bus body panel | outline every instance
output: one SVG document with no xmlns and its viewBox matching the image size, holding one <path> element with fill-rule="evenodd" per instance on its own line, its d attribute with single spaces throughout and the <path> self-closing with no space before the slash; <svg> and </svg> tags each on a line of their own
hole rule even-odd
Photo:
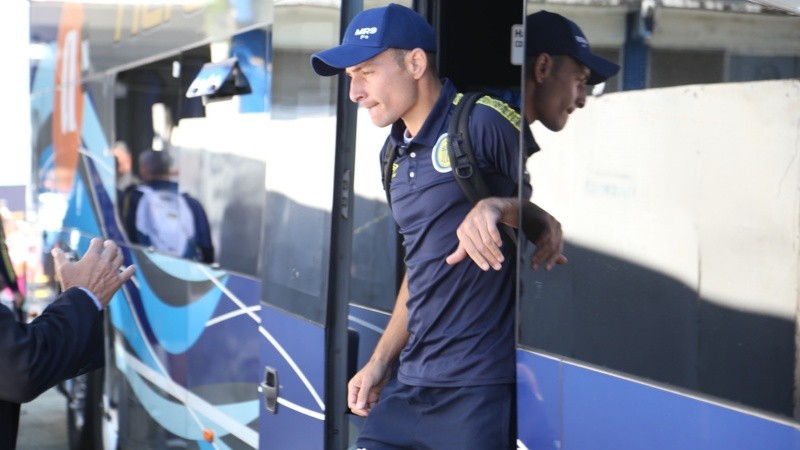
<svg viewBox="0 0 800 450">
<path fill-rule="evenodd" d="M 275 375 L 278 388 L 277 414 L 266 412 L 263 395 L 260 401 L 261 414 L 260 425 L 261 433 L 258 448 L 266 449 L 303 448 L 323 448 L 323 431 L 325 406 L 323 401 L 324 393 L 325 356 L 324 351 L 324 329 L 313 323 L 289 314 L 270 306 L 264 306 L 261 312 L 260 340 L 264 342 L 261 346 L 261 359 L 262 367 L 271 369 Z"/>
<path fill-rule="evenodd" d="M 657 450 L 686 449 L 752 449 L 757 448 L 800 449 L 800 428 L 778 417 L 758 414 L 735 405 L 676 391 L 671 387 L 629 377 L 553 356 L 518 349 L 518 449 L 650 449 Z"/>
</svg>

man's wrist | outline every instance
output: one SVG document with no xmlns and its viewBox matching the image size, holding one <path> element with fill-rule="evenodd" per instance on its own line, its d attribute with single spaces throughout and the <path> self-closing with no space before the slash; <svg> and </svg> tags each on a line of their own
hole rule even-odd
<svg viewBox="0 0 800 450">
<path fill-rule="evenodd" d="M 102 304 L 99 300 L 92 292 L 87 289 L 82 287 L 77 287 L 85 293 L 92 299 L 96 306 L 98 310 L 102 310 L 103 309 L 103 305 Z"/>
</svg>

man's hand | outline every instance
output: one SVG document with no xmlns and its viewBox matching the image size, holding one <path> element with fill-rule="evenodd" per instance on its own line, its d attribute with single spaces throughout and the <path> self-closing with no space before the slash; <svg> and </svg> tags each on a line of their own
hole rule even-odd
<svg viewBox="0 0 800 450">
<path fill-rule="evenodd" d="M 451 265 L 456 264 L 469 257 L 484 271 L 501 269 L 504 258 L 501 248 L 503 240 L 497 224 L 502 223 L 517 228 L 519 218 L 519 202 L 512 198 L 489 197 L 480 201 L 473 207 L 459 226 L 456 232 L 459 239 L 459 244 L 456 250 L 446 258 L 446 262 Z M 551 215 L 531 202 L 523 202 L 523 230 L 528 239 L 536 245 L 536 249 L 531 259 L 531 265 L 534 270 L 543 265 L 549 271 L 556 264 L 567 264 L 567 259 L 563 254 L 563 235 L 560 223 Z"/>
<path fill-rule="evenodd" d="M 105 307 L 119 288 L 135 273 L 135 266 L 130 266 L 120 271 L 123 260 L 123 256 L 116 244 L 110 240 L 103 241 L 98 238 L 93 238 L 90 243 L 89 247 L 84 256 L 79 261 L 68 262 L 66 256 L 62 250 L 58 248 L 53 249 L 52 255 L 63 292 L 72 287 L 82 287 L 93 293 L 101 303 Z"/>
<path fill-rule="evenodd" d="M 523 230 L 528 239 L 536 245 L 536 249 L 531 258 L 531 266 L 535 271 L 543 264 L 546 270 L 551 270 L 555 264 L 563 265 L 568 262 L 567 258 L 563 255 L 563 234 L 560 222 L 544 210 L 532 203 L 526 202 L 523 206 Z"/>
<path fill-rule="evenodd" d="M 501 269 L 504 258 L 501 248 L 503 242 L 500 229 L 497 224 L 503 217 L 505 208 L 510 206 L 511 199 L 489 198 L 480 201 L 471 209 L 456 231 L 459 240 L 459 244 L 456 250 L 445 259 L 448 264 L 453 265 L 463 261 L 468 255 L 482 270 L 487 271 L 491 268 L 497 271 Z"/>
<path fill-rule="evenodd" d="M 354 414 L 361 416 L 367 416 L 379 399 L 380 393 L 389 380 L 391 372 L 388 368 L 378 363 L 370 361 L 348 382 L 348 406 Z"/>
</svg>

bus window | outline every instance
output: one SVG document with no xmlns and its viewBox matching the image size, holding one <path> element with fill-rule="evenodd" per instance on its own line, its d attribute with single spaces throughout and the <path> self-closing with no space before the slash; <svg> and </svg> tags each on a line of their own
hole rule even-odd
<svg viewBox="0 0 800 450">
<path fill-rule="evenodd" d="M 121 193 L 118 204 L 129 242 L 159 251 L 208 263 L 239 273 L 256 275 L 263 205 L 264 163 L 259 151 L 260 139 L 252 137 L 252 132 L 243 128 L 244 124 L 264 114 L 267 77 L 265 57 L 265 31 L 253 30 L 236 36 L 232 40 L 186 51 L 177 57 L 168 58 L 119 73 L 116 80 L 116 141 L 126 144 L 131 154 L 133 174 L 138 175 L 139 186 L 128 187 L 128 194 Z M 239 54 L 239 65 L 253 85 L 252 94 L 239 96 L 234 100 L 205 104 L 201 98 L 184 96 L 189 85 L 205 63 L 227 57 Z M 155 187 L 162 188 L 169 182 L 180 195 L 173 204 L 181 219 L 178 226 L 172 228 L 163 220 L 156 221 L 147 217 L 170 217 L 157 211 L 167 211 L 165 204 L 138 200 L 148 198 L 140 186 L 153 183 L 153 176 L 158 178 Z M 194 232 L 194 249 L 188 251 L 183 244 L 177 251 L 158 245 L 159 239 L 180 242 L 187 227 Z M 153 175 L 148 163 L 154 153 L 157 165 L 169 164 L 169 168 L 157 167 L 158 175 Z M 253 54 L 253 49 L 260 49 L 262 54 Z M 191 220 L 184 218 L 188 211 L 192 216 Z M 243 45 L 252 41 L 262 45 Z M 151 214 L 143 205 L 151 206 Z M 250 53 L 240 52 L 246 47 Z"/>
<path fill-rule="evenodd" d="M 359 107 L 356 136 L 356 152 L 354 188 L 355 193 L 351 274 L 351 300 L 353 304 L 390 312 L 393 308 L 403 269 L 399 238 L 395 223 L 386 204 L 386 195 L 383 189 L 379 153 L 389 132 L 389 127 L 379 128 L 373 124 L 366 109 Z M 384 6 L 391 2 L 385 1 L 365 2 L 364 9 L 374 8 Z M 395 2 L 412 8 L 412 1 Z"/>
<path fill-rule="evenodd" d="M 564 129 L 556 134 L 537 123 L 531 127 L 542 150 L 528 161 L 536 204 L 553 214 L 563 226 L 568 264 L 545 271 L 521 270 L 519 344 L 526 355 L 540 353 L 663 387 L 668 387 L 786 417 L 796 417 L 796 390 L 797 216 L 797 190 L 782 188 L 797 183 L 797 81 L 800 52 L 798 18 L 751 4 L 747 12 L 734 2 L 725 2 L 725 12 L 702 8 L 660 8 L 652 23 L 639 15 L 610 9 L 550 4 L 545 9 L 565 15 L 579 24 L 601 56 L 622 55 L 620 73 L 608 82 L 622 88 L 587 97 L 585 107 L 575 110 Z M 521 256 L 528 267 L 532 248 L 528 245 Z M 529 14 L 542 9 L 542 5 L 529 4 Z"/>
<path fill-rule="evenodd" d="M 333 175 L 336 135 L 335 80 L 320 80 L 307 66 L 313 49 L 335 41 L 339 14 L 339 8 L 306 7 L 302 4 L 290 2 L 274 6 L 275 24 L 272 33 L 271 75 L 272 79 L 271 117 L 268 136 L 262 149 L 266 156 L 266 190 L 261 272 L 263 291 L 262 299 L 272 305 L 318 324 L 325 323 L 330 237 Z"/>
</svg>

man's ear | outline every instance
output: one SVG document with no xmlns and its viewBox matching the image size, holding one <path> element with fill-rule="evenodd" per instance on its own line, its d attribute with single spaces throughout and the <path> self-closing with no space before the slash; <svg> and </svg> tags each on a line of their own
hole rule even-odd
<svg viewBox="0 0 800 450">
<path fill-rule="evenodd" d="M 415 49 L 408 51 L 405 56 L 406 69 L 410 72 L 415 79 L 420 79 L 425 72 L 428 66 L 428 57 L 424 50 L 420 48 L 415 48 Z"/>
<path fill-rule="evenodd" d="M 553 66 L 553 60 L 552 56 L 546 53 L 540 53 L 536 58 L 533 63 L 531 68 L 533 77 L 533 79 L 540 84 L 549 73 Z"/>
</svg>

